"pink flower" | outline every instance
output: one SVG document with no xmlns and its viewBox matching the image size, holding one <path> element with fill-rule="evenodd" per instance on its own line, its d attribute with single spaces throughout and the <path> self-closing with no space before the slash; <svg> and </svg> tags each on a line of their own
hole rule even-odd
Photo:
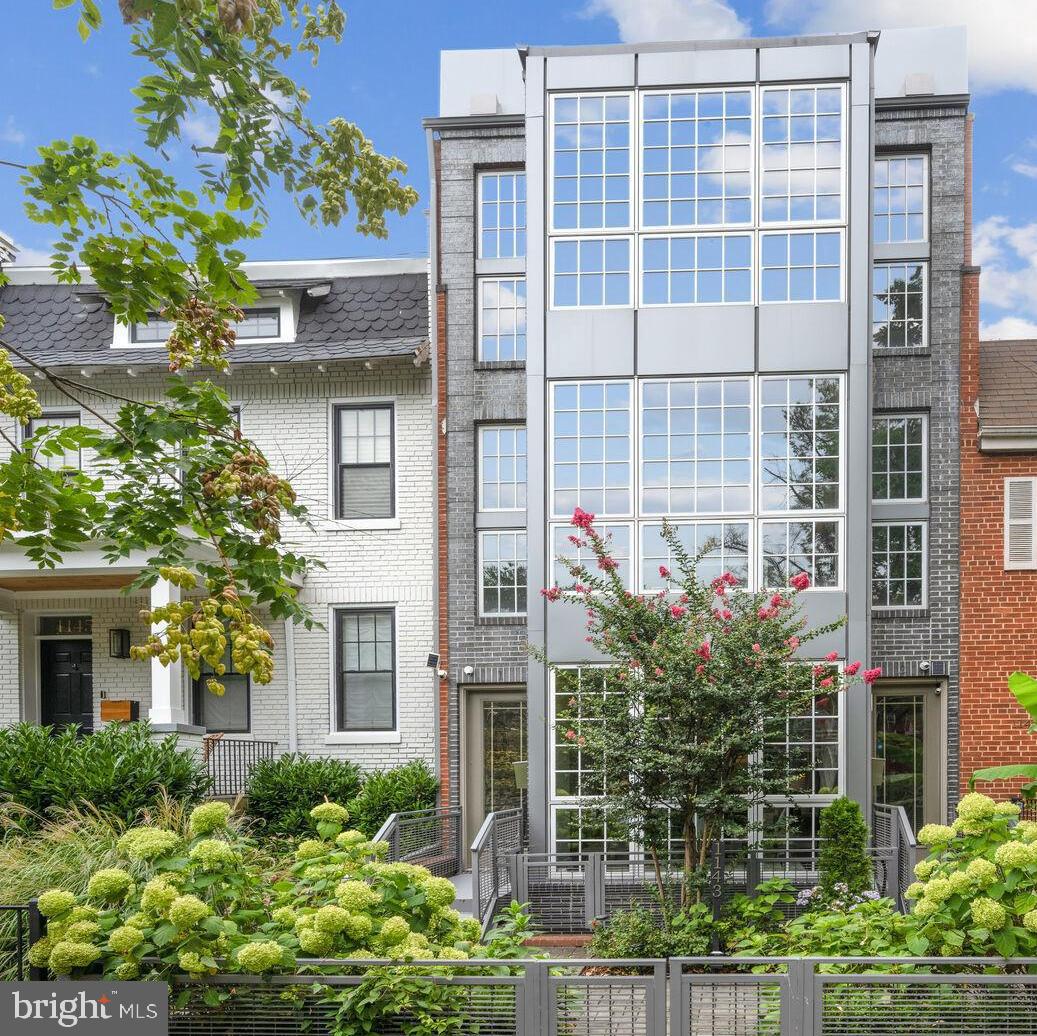
<svg viewBox="0 0 1037 1036">
<path fill-rule="evenodd" d="M 730 621 L 733 617 L 733 613 L 729 609 L 725 608 L 718 613 L 720 618 L 724 621 Z"/>
<path fill-rule="evenodd" d="M 810 585 L 810 576 L 804 572 L 798 573 L 789 580 L 789 585 L 798 591 L 806 590 Z"/>
<path fill-rule="evenodd" d="M 661 677 L 665 674 L 661 667 L 656 666 L 654 670 L 655 677 Z"/>
<path fill-rule="evenodd" d="M 722 574 L 721 579 L 729 586 L 733 587 L 739 585 L 739 579 L 729 571 Z"/>
<path fill-rule="evenodd" d="M 671 579 L 671 572 L 666 566 L 660 565 L 659 568 L 659 574 L 661 578 L 666 579 Z"/>
<path fill-rule="evenodd" d="M 576 507 L 571 520 L 572 525 L 582 529 L 589 530 L 594 522 L 595 515 L 585 511 L 581 507 Z"/>
<path fill-rule="evenodd" d="M 790 603 L 786 598 L 779 593 L 775 593 L 771 599 L 771 606 L 775 608 L 781 608 L 788 607 Z"/>
<path fill-rule="evenodd" d="M 838 652 L 834 651 L 828 652 L 825 657 L 825 660 L 829 662 L 835 662 L 838 657 Z"/>
<path fill-rule="evenodd" d="M 769 620 L 777 615 L 777 610 L 774 608 L 760 608 L 758 611 L 758 619 L 765 621 Z"/>
<path fill-rule="evenodd" d="M 611 571 L 618 568 L 618 562 L 608 555 L 598 558 L 598 567 L 604 571 Z"/>
<path fill-rule="evenodd" d="M 864 671 L 862 678 L 865 684 L 871 684 L 873 683 L 882 676 L 882 668 L 872 668 Z"/>
<path fill-rule="evenodd" d="M 675 619 L 681 619 L 686 613 L 686 608 L 676 604 L 670 607 L 670 615 Z"/>
<path fill-rule="evenodd" d="M 576 732 L 572 729 L 570 729 L 565 732 L 565 738 L 570 741 L 576 740 Z"/>
<path fill-rule="evenodd" d="M 574 591 L 581 594 L 589 593 L 589 588 L 582 584 L 578 583 L 574 587 Z"/>
<path fill-rule="evenodd" d="M 561 597 L 561 590 L 556 586 L 551 586 L 553 587 L 541 589 L 539 594 L 552 603 L 556 601 Z"/>
<path fill-rule="evenodd" d="M 705 641 L 696 649 L 695 653 L 705 661 L 709 661 L 711 658 L 711 647 L 710 642 Z"/>
<path fill-rule="evenodd" d="M 702 676 L 705 671 L 705 665 L 701 663 L 696 666 L 695 671 L 696 676 Z"/>
<path fill-rule="evenodd" d="M 795 650 L 799 648 L 801 642 L 798 636 L 793 635 L 789 637 L 786 641 L 786 643 L 790 649 Z"/>
<path fill-rule="evenodd" d="M 755 643 L 751 646 L 754 653 L 760 653 L 763 649 L 759 643 Z"/>
<path fill-rule="evenodd" d="M 825 671 L 825 667 L 821 665 L 814 665 L 812 668 L 812 673 L 814 677 L 824 676 Z"/>
<path fill-rule="evenodd" d="M 584 736 L 580 735 L 577 740 L 577 744 L 580 746 L 584 746 L 586 744 L 586 740 Z"/>
<path fill-rule="evenodd" d="M 859 661 L 855 661 L 845 666 L 845 673 L 850 676 L 854 676 L 861 669 L 861 664 Z"/>
<path fill-rule="evenodd" d="M 576 535 L 569 535 L 568 538 L 569 542 L 576 546 L 578 548 L 582 548 L 586 546 L 586 541 Z"/>
<path fill-rule="evenodd" d="M 820 681 L 819 687 L 820 686 L 827 689 L 832 687 L 834 682 L 832 677 L 826 677 Z"/>
</svg>

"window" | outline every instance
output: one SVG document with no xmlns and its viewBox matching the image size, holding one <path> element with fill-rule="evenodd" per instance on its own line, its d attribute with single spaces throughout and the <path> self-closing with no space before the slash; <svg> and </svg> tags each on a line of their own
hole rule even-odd
<svg viewBox="0 0 1037 1036">
<path fill-rule="evenodd" d="M 630 227 L 630 98 L 628 94 L 600 95 L 558 96 L 553 98 L 553 179 L 552 224 L 554 230 L 624 228 Z"/>
<path fill-rule="evenodd" d="M 925 605 L 925 523 L 875 523 L 872 529 L 872 606 L 878 608 L 919 607 Z"/>
<path fill-rule="evenodd" d="M 392 609 L 350 610 L 338 609 L 336 615 L 337 722 L 339 731 L 387 731 L 395 729 L 395 644 L 394 613 Z"/>
<path fill-rule="evenodd" d="M 752 301 L 751 236 L 747 235 L 730 235 L 669 237 L 650 237 L 642 239 L 642 305 L 710 304 L 744 302 Z"/>
<path fill-rule="evenodd" d="M 61 429 L 81 426 L 81 417 L 79 412 L 45 413 L 41 416 L 30 420 L 25 430 L 25 437 L 29 438 L 42 431 L 49 432 L 56 432 Z M 37 463 L 51 470 L 70 469 L 81 470 L 81 451 L 77 449 L 62 450 L 55 454 L 48 452 L 44 453 L 41 448 L 37 446 L 35 456 Z"/>
<path fill-rule="evenodd" d="M 686 554 L 693 559 L 708 546 L 709 550 L 700 560 L 697 569 L 697 576 L 700 582 L 708 582 L 727 571 L 735 576 L 740 586 L 748 586 L 750 557 L 749 545 L 750 523 L 737 522 L 697 522 L 681 523 L 674 526 L 678 539 Z M 668 585 L 659 572 L 660 565 L 676 572 L 676 561 L 663 537 L 661 524 L 647 524 L 641 525 L 641 588 L 646 591 L 656 591 Z"/>
<path fill-rule="evenodd" d="M 631 305 L 631 239 L 625 238 L 597 238 L 553 241 L 553 307 L 558 308 L 624 307 Z"/>
<path fill-rule="evenodd" d="M 760 298 L 762 302 L 840 301 L 842 294 L 842 231 L 837 231 L 815 232 L 769 233 L 761 235 L 761 281 Z"/>
<path fill-rule="evenodd" d="M 479 281 L 479 360 L 485 362 L 522 361 L 526 359 L 526 278 L 486 278 Z"/>
<path fill-rule="evenodd" d="M 526 507 L 526 430 L 524 426 L 512 425 L 484 426 L 479 429 L 479 511 L 522 510 Z"/>
<path fill-rule="evenodd" d="M 200 676 L 193 684 L 193 700 L 194 722 L 211 732 L 240 733 L 250 732 L 250 678 L 248 674 L 240 674 L 235 671 L 229 643 L 222 662 L 226 669 L 224 675 L 216 676 L 213 668 L 202 660 L 200 668 Z M 215 676 L 226 689 L 221 697 L 207 690 L 207 679 Z"/>
<path fill-rule="evenodd" d="M 752 216 L 751 157 L 752 153 L 752 92 L 744 89 L 734 90 L 655 93 L 643 95 L 642 150 L 642 220 L 645 227 L 731 225 L 751 223 Z"/>
<path fill-rule="evenodd" d="M 391 404 L 374 406 L 339 406 L 335 408 L 336 440 L 335 464 L 337 471 L 335 517 L 341 519 L 381 519 L 394 517 L 393 428 L 393 408 Z"/>
<path fill-rule="evenodd" d="M 1037 478 L 1027 477 L 1005 478 L 1004 564 L 1005 570 L 1021 570 L 1037 568 L 1037 491 Z"/>
<path fill-rule="evenodd" d="M 552 386 L 552 513 L 557 517 L 570 517 L 577 506 L 602 517 L 631 514 L 631 387 L 629 382 L 596 382 L 557 383 Z"/>
<path fill-rule="evenodd" d="M 834 520 L 806 520 L 802 521 L 761 521 L 761 575 L 763 587 L 777 589 L 786 586 L 791 578 L 804 571 L 810 578 L 812 588 L 836 588 L 839 584 L 839 523 Z"/>
<path fill-rule="evenodd" d="M 873 211 L 873 235 L 875 244 L 914 242 L 922 242 L 928 239 L 926 214 L 927 166 L 925 156 L 899 156 L 875 159 L 874 166 Z"/>
<path fill-rule="evenodd" d="M 872 418 L 872 496 L 875 501 L 900 501 L 923 500 L 926 496 L 926 455 L 927 423 L 924 415 L 883 415 Z"/>
<path fill-rule="evenodd" d="M 593 550 L 589 546 L 579 547 L 572 540 L 587 540 L 581 535 L 582 531 L 569 525 L 553 525 L 552 532 L 553 583 L 563 589 L 572 588 L 576 580 L 559 558 L 565 558 L 582 565 L 595 574 L 604 577 L 604 573 L 599 572 Z M 594 528 L 606 541 L 608 552 L 617 563 L 617 573 L 625 587 L 631 588 L 632 542 L 632 532 L 630 524 L 596 523 Z"/>
<path fill-rule="evenodd" d="M 243 319 L 232 324 L 238 341 L 253 339 L 277 339 L 281 337 L 280 305 L 269 307 L 247 307 L 243 309 Z M 173 322 L 154 315 L 144 324 L 136 323 L 132 325 L 130 339 L 133 344 L 164 344 L 168 339 L 173 327 Z"/>
<path fill-rule="evenodd" d="M 479 535 L 480 550 L 481 592 L 480 615 L 485 617 L 506 616 L 520 616 L 526 614 L 526 535 L 525 531 L 482 531 Z"/>
<path fill-rule="evenodd" d="M 801 377 L 797 378 L 766 378 L 761 380 L 760 451 L 761 511 L 834 510 L 840 505 L 840 380 L 834 377 Z"/>
<path fill-rule="evenodd" d="M 926 265 L 921 263 L 880 264 L 874 266 L 872 308 L 873 344 L 877 349 L 923 347 L 926 343 L 925 327 L 926 313 Z"/>
<path fill-rule="evenodd" d="M 737 513 L 751 511 L 751 433 L 750 386 L 747 378 L 650 381 L 641 384 L 642 427 L 641 468 L 641 512 L 647 514 Z"/>
<path fill-rule="evenodd" d="M 762 223 L 774 223 L 837 220 L 842 217 L 842 122 L 843 92 L 839 86 L 766 87 L 762 92 L 761 192 L 762 196 Z"/>
<path fill-rule="evenodd" d="M 763 769 L 772 774 L 779 774 L 788 779 L 792 795 L 817 794 L 837 795 L 839 791 L 839 693 L 820 694 L 812 700 L 803 713 L 767 722 L 767 741 L 763 753 Z M 815 683 L 823 676 L 814 676 Z M 831 674 L 837 673 L 833 665 Z"/>
<path fill-rule="evenodd" d="M 526 242 L 526 177 L 523 171 L 480 173 L 479 182 L 479 258 L 486 259 L 521 258 L 525 256 Z"/>
</svg>

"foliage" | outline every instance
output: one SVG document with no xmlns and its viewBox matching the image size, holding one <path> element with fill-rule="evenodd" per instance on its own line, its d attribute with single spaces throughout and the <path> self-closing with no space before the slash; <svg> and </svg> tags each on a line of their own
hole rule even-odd
<svg viewBox="0 0 1037 1036">
<path fill-rule="evenodd" d="M 362 777 L 359 768 L 352 762 L 323 757 L 314 757 L 298 754 L 284 754 L 275 759 L 261 760 L 249 773 L 246 791 L 248 815 L 263 823 L 263 830 L 272 835 L 289 838 L 304 836 L 313 829 L 309 811 L 326 797 L 334 801 L 348 802 L 361 789 Z"/>
<path fill-rule="evenodd" d="M 80 804 L 125 821 L 132 821 L 141 809 L 154 805 L 163 795 L 189 802 L 198 801 L 211 786 L 206 770 L 193 753 L 180 751 L 174 735 L 157 742 L 152 740 L 148 723 L 109 724 L 89 737 L 80 737 L 76 728 L 66 728 L 60 731 L 25 723 L 0 730 L 0 795 L 25 809 L 11 814 L 13 821 L 28 830 L 54 809 Z"/>
<path fill-rule="evenodd" d="M 594 516 L 576 508 L 574 546 L 592 552 L 597 571 L 562 557 L 575 582 L 568 590 L 587 608 L 587 641 L 614 662 L 610 668 L 578 672 L 556 667 L 556 714 L 562 737 L 583 757 L 583 771 L 601 770 L 605 808 L 615 831 L 625 829 L 657 857 L 673 836 L 683 844 L 686 873 L 703 871 L 709 846 L 723 833 L 729 836 L 745 828 L 747 809 L 769 794 L 814 790 L 807 775 L 795 772 L 787 759 L 776 758 L 772 742 L 782 740 L 788 717 L 803 714 L 817 698 L 823 708 L 858 678 L 859 662 L 838 670 L 834 651 L 818 663 L 789 664 L 802 658 L 811 641 L 841 626 L 839 621 L 808 631 L 798 596 L 810 586 L 806 573 L 796 574 L 786 589 L 753 593 L 741 588 L 739 579 L 728 571 L 704 584 L 696 570 L 716 544 L 710 541 L 696 557 L 688 555 L 675 529 L 665 522 L 662 534 L 677 571 L 661 566 L 662 589 L 651 597 L 627 592 L 608 541 L 593 528 Z M 554 586 L 541 592 L 549 601 L 559 600 L 564 589 Z M 874 681 L 880 671 L 868 670 L 862 678 Z M 687 905 L 690 885 L 685 884 L 682 905 Z"/>
<path fill-rule="evenodd" d="M 1022 778 L 1027 782 L 1021 785 L 1020 790 L 1024 798 L 1029 801 L 1037 797 L 1037 764 L 1010 764 L 1006 765 L 984 768 L 974 772 L 969 781 L 970 790 L 974 789 L 977 782 L 1005 781 Z M 1008 677 L 1007 684 L 1009 689 L 1030 718 L 1029 733 L 1037 732 L 1037 680 L 1025 673 L 1015 672 Z"/>
<path fill-rule="evenodd" d="M 858 803 L 845 796 L 837 799 L 822 810 L 820 816 L 819 885 L 822 893 L 831 897 L 860 894 L 871 888 L 874 879 L 872 863 L 868 851 L 869 831 Z"/>
<path fill-rule="evenodd" d="M 307 114 L 309 95 L 286 71 L 298 54 L 317 61 L 322 45 L 340 41 L 346 18 L 336 1 L 313 6 L 298 0 L 119 0 L 133 54 L 148 66 L 135 89 L 134 119 L 144 132 L 145 150 L 118 154 L 79 134 L 41 147 L 32 165 L 4 160 L 3 167 L 18 169 L 28 218 L 55 229 L 51 268 L 59 283 L 76 285 L 89 274 L 119 323 L 132 324 L 158 313 L 173 325 L 167 345 L 171 378 L 163 402 L 136 402 L 43 367 L 16 342 L 0 338 L 0 411 L 24 426 L 42 411 L 27 370 L 90 417 L 91 426 L 41 430 L 25 438 L 4 436 L 11 453 L 0 465 L 0 538 L 17 532 L 25 554 L 41 567 L 53 567 L 89 542 L 103 542 L 110 563 L 139 550 L 147 559 L 131 590 L 152 586 L 159 578 L 204 591 L 200 601 L 166 606 L 146 615 L 156 632 L 132 654 L 167 664 L 181 658 L 195 679 L 204 666 L 214 670 L 207 686 L 219 695 L 227 646 L 239 671 L 264 684 L 272 675 L 271 640 L 256 615 L 257 609 L 310 626 L 313 618 L 297 600 L 294 585 L 315 562 L 283 546 L 282 521 L 306 522 L 306 511 L 256 446 L 241 436 L 225 393 L 206 378 L 187 377 L 194 366 L 226 371 L 242 307 L 257 296 L 242 272 L 241 242 L 259 237 L 268 221 L 267 198 L 275 183 L 294 200 L 305 220 L 335 226 L 353 209 L 358 231 L 385 237 L 387 213 L 406 213 L 418 196 L 400 181 L 403 163 L 379 154 L 357 126 L 338 115 L 318 124 Z M 214 144 L 194 147 L 193 191 L 166 172 L 167 150 L 184 139 L 188 119 L 212 118 L 217 130 Z M 93 453 L 92 473 L 48 468 L 46 461 L 72 448 Z M 98 0 L 79 0 L 78 30 L 85 40 L 103 27 Z M 114 420 L 98 410 L 98 397 L 119 403 Z M 53 0 L 56 8 L 72 7 L 76 0 Z"/>
<path fill-rule="evenodd" d="M 373 837 L 392 813 L 428 809 L 435 806 L 438 793 L 438 779 L 424 760 L 416 759 L 408 763 L 382 771 L 373 771 L 366 775 L 360 792 L 350 801 L 349 806 L 355 826 L 369 837 Z"/>
</svg>

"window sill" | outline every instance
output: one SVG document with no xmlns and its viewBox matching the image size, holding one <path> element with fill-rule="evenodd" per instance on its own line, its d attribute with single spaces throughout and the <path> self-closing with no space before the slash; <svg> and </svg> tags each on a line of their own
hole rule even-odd
<svg viewBox="0 0 1037 1036">
<path fill-rule="evenodd" d="M 347 533 L 357 531 L 386 530 L 399 530 L 402 526 L 400 518 L 391 519 L 344 519 L 331 521 L 317 527 L 319 532 L 326 533 Z"/>
<path fill-rule="evenodd" d="M 898 348 L 872 347 L 872 353 L 875 358 L 887 357 L 926 357 L 931 356 L 931 349 L 928 345 L 919 347 L 908 347 Z"/>
<path fill-rule="evenodd" d="M 913 607 L 891 608 L 872 608 L 872 619 L 886 620 L 907 619 L 926 619 L 930 617 L 930 610 L 928 606 L 915 606 Z"/>
<path fill-rule="evenodd" d="M 477 616 L 477 625 L 484 626 L 526 626 L 528 617 L 524 614 L 520 616 Z"/>
<path fill-rule="evenodd" d="M 401 735 L 398 731 L 377 731 L 335 732 L 325 736 L 324 743 L 328 745 L 375 744 L 397 744 L 401 742 Z"/>
<path fill-rule="evenodd" d="M 526 367 L 526 360 L 507 360 L 503 361 L 476 361 L 473 368 L 478 371 L 507 370 L 524 370 Z"/>
</svg>

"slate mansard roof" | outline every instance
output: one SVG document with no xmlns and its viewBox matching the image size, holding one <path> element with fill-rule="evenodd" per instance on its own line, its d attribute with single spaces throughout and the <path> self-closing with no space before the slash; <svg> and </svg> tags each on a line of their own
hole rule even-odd
<svg viewBox="0 0 1037 1036">
<path fill-rule="evenodd" d="M 428 345 L 428 284 L 425 260 L 333 260 L 325 262 L 245 264 L 256 287 L 298 296 L 299 304 L 295 341 L 279 343 L 238 343 L 232 355 L 232 364 L 312 361 L 410 356 Z M 8 269 L 13 282 L 0 289 L 0 310 L 6 321 L 1 337 L 39 363 L 51 366 L 165 366 L 165 350 L 153 347 L 113 348 L 114 323 L 111 311 L 92 285 L 56 285 L 47 270 L 31 270 Z"/>
</svg>

